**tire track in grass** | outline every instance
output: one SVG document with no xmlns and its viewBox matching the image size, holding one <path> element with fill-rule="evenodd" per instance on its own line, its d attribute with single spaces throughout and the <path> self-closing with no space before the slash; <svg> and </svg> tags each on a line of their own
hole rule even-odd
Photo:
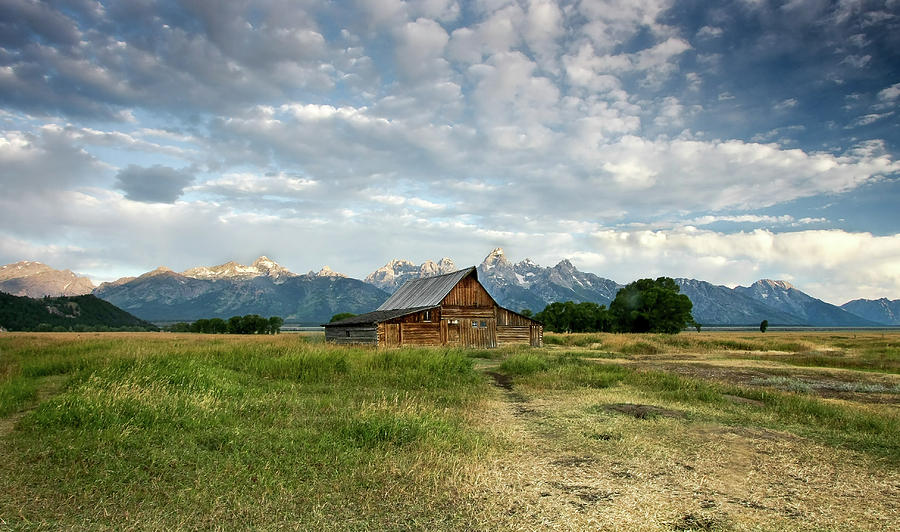
<svg viewBox="0 0 900 532">
<path fill-rule="evenodd" d="M 495 371 L 484 371 L 502 393 L 504 409 L 493 416 L 496 423 L 504 423 L 504 432 L 515 437 L 516 449 L 514 455 L 503 467 L 504 485 L 500 487 L 501 494 L 496 498 L 507 501 L 506 516 L 516 529 L 556 529 L 573 530 L 598 524 L 596 514 L 609 508 L 621 493 L 597 474 L 597 468 L 602 466 L 602 461 L 589 453 L 575 454 L 565 449 L 562 443 L 563 434 L 539 428 L 547 414 L 542 410 L 550 405 L 534 402 L 517 390 L 511 377 Z"/>
<path fill-rule="evenodd" d="M 36 409 L 42 402 L 59 393 L 62 390 L 66 375 L 52 375 L 39 378 L 38 383 L 36 397 L 35 401 L 25 408 L 0 419 L 0 438 L 4 438 L 13 432 L 18 422 L 28 414 Z"/>
</svg>

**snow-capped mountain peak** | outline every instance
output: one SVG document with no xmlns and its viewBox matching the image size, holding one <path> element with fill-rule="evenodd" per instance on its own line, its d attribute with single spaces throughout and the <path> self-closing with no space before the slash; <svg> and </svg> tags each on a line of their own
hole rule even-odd
<svg viewBox="0 0 900 532">
<path fill-rule="evenodd" d="M 396 259 L 392 260 L 366 277 L 365 282 L 391 293 L 395 291 L 408 280 L 439 275 L 456 271 L 457 267 L 450 258 L 445 257 L 436 263 L 430 260 L 419 265 L 407 260 Z"/>
<path fill-rule="evenodd" d="M 796 288 L 788 282 L 782 280 L 762 279 L 753 284 L 770 289 L 788 290 Z"/>
<path fill-rule="evenodd" d="M 509 263 L 505 256 L 503 249 L 499 247 L 494 249 L 486 256 L 481 265 L 485 271 L 487 271 L 495 267 L 509 266 Z"/>
<path fill-rule="evenodd" d="M 329 266 L 325 265 L 317 272 L 310 271 L 307 275 L 313 277 L 346 278 L 347 276 L 345 274 L 334 271 Z"/>
<path fill-rule="evenodd" d="M 224 279 L 249 279 L 262 276 L 266 276 L 274 278 L 289 277 L 297 275 L 265 256 L 260 256 L 249 266 L 232 261 L 216 266 L 204 266 L 192 268 L 184 271 L 182 275 L 190 278 L 211 280 Z"/>
</svg>

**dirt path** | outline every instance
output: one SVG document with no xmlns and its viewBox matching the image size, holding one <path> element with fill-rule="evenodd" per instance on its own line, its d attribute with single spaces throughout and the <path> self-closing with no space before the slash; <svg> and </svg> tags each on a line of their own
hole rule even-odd
<svg viewBox="0 0 900 532">
<path fill-rule="evenodd" d="M 823 528 L 880 529 L 900 518 L 900 475 L 895 471 L 879 471 L 865 456 L 820 445 L 792 434 L 753 427 L 734 427 L 693 420 L 682 411 L 643 404 L 619 391 L 586 389 L 542 392 L 532 396 L 519 389 L 510 378 L 485 368 L 499 392 L 487 415 L 497 433 L 513 445 L 494 465 L 494 477 L 478 486 L 488 519 L 512 530 L 736 530 L 759 529 L 814 530 Z"/>
<path fill-rule="evenodd" d="M 40 403 L 61 391 L 65 380 L 65 376 L 59 375 L 55 375 L 41 378 L 38 385 L 36 399 L 33 404 L 24 409 L 0 419 L 0 438 L 3 438 L 12 432 L 19 421 L 30 412 L 37 408 Z"/>
</svg>

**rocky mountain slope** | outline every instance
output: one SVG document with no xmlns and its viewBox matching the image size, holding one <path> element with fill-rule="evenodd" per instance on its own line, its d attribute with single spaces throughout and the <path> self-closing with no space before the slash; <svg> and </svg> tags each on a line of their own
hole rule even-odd
<svg viewBox="0 0 900 532">
<path fill-rule="evenodd" d="M 453 261 L 448 258 L 443 258 L 436 263 L 430 260 L 418 265 L 406 260 L 392 260 L 366 277 L 365 282 L 389 293 L 393 293 L 408 280 L 450 273 L 458 269 Z"/>
<path fill-rule="evenodd" d="M 802 325 L 806 323 L 799 317 L 776 309 L 727 287 L 693 279 L 677 278 L 675 280 L 683 294 L 687 295 L 693 304 L 692 313 L 696 322 L 707 325 L 757 325 L 763 320 L 768 320 L 771 324 L 786 325 Z"/>
<path fill-rule="evenodd" d="M 325 267 L 317 273 L 299 275 L 291 272 L 265 257 L 261 257 L 250 266 L 228 263 L 219 266 L 193 268 L 181 273 L 162 267 L 137 277 L 102 284 L 94 291 L 95 295 L 120 307 L 143 319 L 159 321 L 185 321 L 215 317 L 227 318 L 235 315 L 258 314 L 265 316 L 280 316 L 286 320 L 308 324 L 316 324 L 328 321 L 333 314 L 340 312 L 363 313 L 374 309 L 388 297 L 387 293 L 361 281 L 348 278 Z"/>
<path fill-rule="evenodd" d="M 762 303 L 776 310 L 798 317 L 804 324 L 827 327 L 859 327 L 876 326 L 880 324 L 860 317 L 841 308 L 812 297 L 797 289 L 787 282 L 765 279 L 757 281 L 748 287 L 737 286 L 733 291 Z M 773 320 L 769 319 L 770 323 L 774 324 Z"/>
<path fill-rule="evenodd" d="M 608 306 L 622 285 L 591 273 L 581 272 L 569 261 L 564 259 L 552 267 L 542 267 L 528 259 L 513 264 L 506 257 L 502 248 L 493 249 L 478 267 L 479 279 L 501 305 L 517 311 L 527 308 L 537 313 L 550 303 L 557 301 L 594 302 Z"/>
<path fill-rule="evenodd" d="M 38 262 L 28 261 L 23 261 L 0 266 L 0 291 L 17 296 L 26 296 L 32 298 L 81 295 L 91 293 L 95 287 L 89 278 L 79 276 L 69 270 L 56 270 L 47 265 Z"/>
<path fill-rule="evenodd" d="M 900 299 L 896 300 L 889 300 L 886 298 L 881 298 L 876 300 L 860 299 L 854 300 L 841 305 L 841 308 L 851 313 L 871 321 L 881 323 L 887 325 L 900 325 Z"/>
</svg>

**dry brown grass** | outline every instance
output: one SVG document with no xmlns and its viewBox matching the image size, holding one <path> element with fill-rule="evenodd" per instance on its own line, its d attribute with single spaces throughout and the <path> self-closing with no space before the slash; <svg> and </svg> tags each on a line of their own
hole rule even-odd
<svg viewBox="0 0 900 532">
<path fill-rule="evenodd" d="M 885 469 L 878 460 L 863 454 L 822 445 L 790 433 L 757 428 L 738 427 L 674 418 L 639 419 L 599 411 L 593 407 L 614 402 L 648 403 L 652 400 L 637 390 L 616 389 L 528 394 L 526 400 L 503 398 L 494 403 L 488 415 L 501 438 L 514 443 L 508 452 L 499 457 L 488 475 L 479 475 L 484 506 L 482 519 L 506 529 L 599 530 L 824 530 L 885 530 L 899 518 L 900 475 L 896 469 Z M 687 412 L 697 413 L 694 407 L 684 407 Z"/>
</svg>

